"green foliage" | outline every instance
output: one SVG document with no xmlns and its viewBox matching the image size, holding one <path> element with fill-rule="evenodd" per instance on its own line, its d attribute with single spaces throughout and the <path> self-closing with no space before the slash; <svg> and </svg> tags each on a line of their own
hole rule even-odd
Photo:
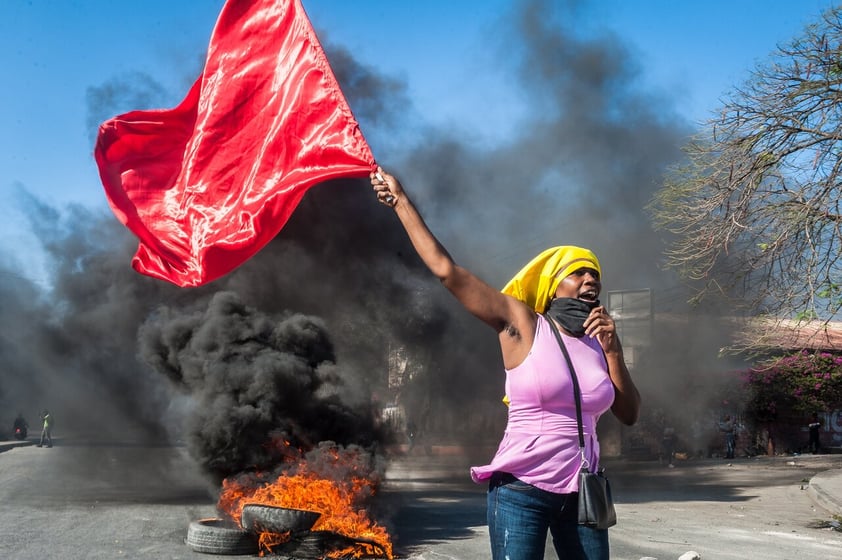
<svg viewBox="0 0 842 560">
<path fill-rule="evenodd" d="M 825 352 L 809 352 L 805 350 L 779 358 L 771 359 L 746 372 L 745 381 L 748 398 L 745 411 L 756 420 L 762 422 L 774 420 L 779 415 L 808 415 L 814 412 L 833 410 L 842 407 L 842 357 Z"/>
<path fill-rule="evenodd" d="M 818 319 L 818 315 L 811 309 L 800 311 L 795 314 L 795 320 L 799 322 L 805 322 L 814 320 Z"/>
</svg>

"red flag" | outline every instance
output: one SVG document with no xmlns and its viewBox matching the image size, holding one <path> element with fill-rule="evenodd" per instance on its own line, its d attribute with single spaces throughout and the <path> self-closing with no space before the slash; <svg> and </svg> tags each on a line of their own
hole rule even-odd
<svg viewBox="0 0 842 560">
<path fill-rule="evenodd" d="M 94 153 L 108 201 L 115 214 L 141 241 L 131 264 L 137 271 L 184 286 L 198 286 L 227 274 L 256 253 L 279 232 L 307 190 L 316 183 L 338 177 L 367 176 L 374 166 L 374 158 L 343 95 L 299 0 L 226 0 L 212 35 L 204 72 L 178 107 L 169 110 L 131 111 L 101 124 Z"/>
</svg>

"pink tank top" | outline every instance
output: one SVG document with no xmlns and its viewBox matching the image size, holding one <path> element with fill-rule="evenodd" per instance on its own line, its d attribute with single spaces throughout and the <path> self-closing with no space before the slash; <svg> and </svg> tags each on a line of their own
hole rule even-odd
<svg viewBox="0 0 842 560">
<path fill-rule="evenodd" d="M 485 481 L 496 471 L 510 473 L 522 481 L 544 490 L 556 493 L 578 492 L 578 474 L 582 461 L 579 447 L 575 403 L 571 376 L 563 354 L 553 333 L 545 318 L 539 314 L 532 349 L 523 362 L 515 368 L 506 371 L 506 394 L 510 400 L 507 428 L 491 464 L 471 468 L 472 479 L 478 483 Z M 614 387 L 608 375 L 604 354 L 596 338 L 585 336 L 579 339 L 560 332 L 576 371 L 582 395 L 582 415 L 586 457 L 593 472 L 599 465 L 599 446 L 595 429 L 600 415 L 610 408 L 614 399 Z"/>
</svg>

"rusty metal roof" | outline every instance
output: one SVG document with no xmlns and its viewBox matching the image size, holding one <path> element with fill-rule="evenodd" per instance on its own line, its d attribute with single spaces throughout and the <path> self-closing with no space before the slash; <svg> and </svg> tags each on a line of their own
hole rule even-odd
<svg viewBox="0 0 842 560">
<path fill-rule="evenodd" d="M 735 338 L 738 345 L 771 348 L 778 348 L 784 350 L 797 350 L 802 349 L 835 351 L 842 352 L 842 322 L 836 321 L 801 321 L 766 318 L 748 320 Z"/>
</svg>

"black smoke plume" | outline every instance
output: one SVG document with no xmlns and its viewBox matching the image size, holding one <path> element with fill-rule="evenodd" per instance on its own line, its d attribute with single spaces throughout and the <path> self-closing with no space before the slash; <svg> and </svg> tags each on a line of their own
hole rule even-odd
<svg viewBox="0 0 842 560">
<path fill-rule="evenodd" d="M 12 258 L 3 261 L 0 398 L 8 426 L 18 408 L 33 417 L 41 407 L 49 407 L 57 419 L 57 433 L 140 441 L 187 438 L 197 459 L 216 476 L 272 461 L 275 436 L 314 446 L 322 440 L 369 443 L 381 436 L 370 417 L 380 407 L 397 403 L 430 441 L 494 443 L 505 420 L 502 366 L 494 333 L 467 314 L 421 265 L 392 212 L 376 203 L 366 180 L 345 180 L 318 185 L 309 192 L 275 241 L 235 272 L 207 286 L 187 291 L 137 274 L 128 266 L 137 241 L 104 209 L 55 208 L 24 193 L 22 205 L 44 247 L 48 277 L 40 284 L 18 276 Z M 379 163 L 400 177 L 438 236 L 459 262 L 498 287 L 535 254 L 549 246 L 569 243 L 593 248 L 603 264 L 605 290 L 648 288 L 670 296 L 656 304 L 656 310 L 683 312 L 681 289 L 658 267 L 662 247 L 643 210 L 691 127 L 675 114 L 668 96 L 642 88 L 640 70 L 619 39 L 609 34 L 582 38 L 567 3 L 518 2 L 480 46 L 490 53 L 483 64 L 492 65 L 518 86 L 526 116 L 505 140 L 478 145 L 460 128 L 431 127 L 408 101 L 408 84 L 360 64 L 340 46 L 326 44 L 329 59 Z M 136 99 L 160 99 L 161 89 L 131 73 L 91 89 L 90 124 L 136 108 Z M 661 376 L 694 375 L 693 363 L 677 374 L 674 360 L 650 360 L 645 371 L 634 371 L 647 399 L 656 392 Z M 695 333 L 660 351 L 682 356 L 682 343 L 705 346 L 704 333 Z M 388 383 L 397 356 L 404 383 Z M 173 92 L 163 105 L 174 106 L 185 92 Z M 494 91 L 475 91 L 476 96 L 494 96 Z"/>
<path fill-rule="evenodd" d="M 269 315 L 246 306 L 234 292 L 220 291 L 213 295 L 207 305 L 192 312 L 164 307 L 151 314 L 140 330 L 140 353 L 143 360 L 192 397 L 193 409 L 187 420 L 188 447 L 191 453 L 209 472 L 219 479 L 248 470 L 270 471 L 293 450 L 314 448 L 320 442 L 330 440 L 343 445 L 357 444 L 368 447 L 377 442 L 373 411 L 358 403 L 353 407 L 342 399 L 345 384 L 337 368 L 333 346 L 322 320 L 298 314 Z"/>
</svg>

